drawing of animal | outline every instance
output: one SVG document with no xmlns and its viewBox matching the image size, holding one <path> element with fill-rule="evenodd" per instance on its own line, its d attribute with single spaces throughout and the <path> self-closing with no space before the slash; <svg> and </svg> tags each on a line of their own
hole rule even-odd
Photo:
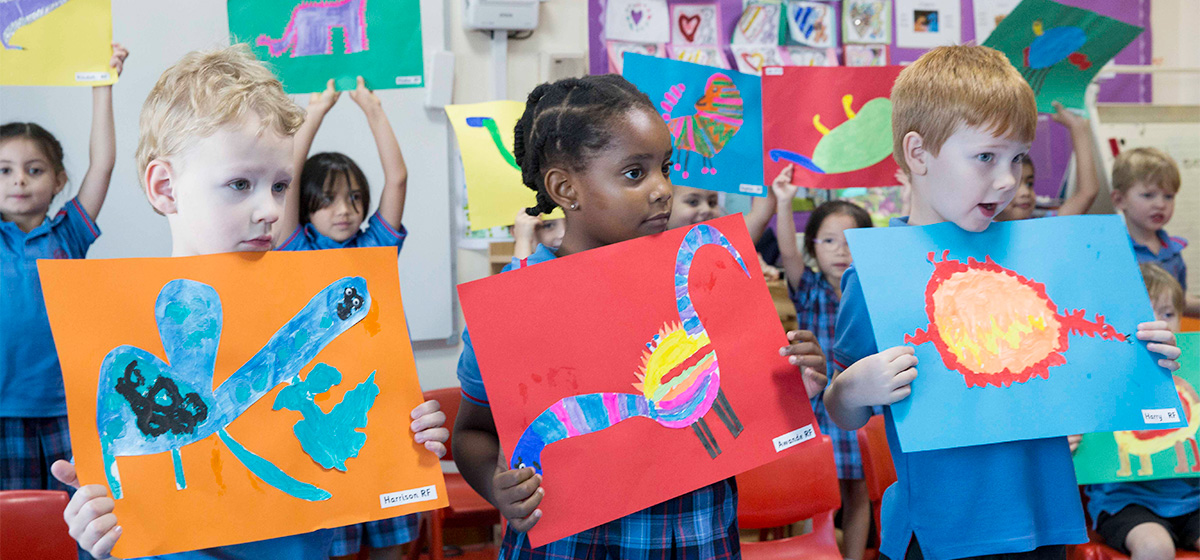
<svg viewBox="0 0 1200 560">
<path fill-rule="evenodd" d="M 293 9 L 291 16 L 282 36 L 276 40 L 264 34 L 257 38 L 256 45 L 267 47 L 271 57 L 279 57 L 291 49 L 291 57 L 333 54 L 333 28 L 340 27 L 343 31 L 345 46 L 345 55 L 369 50 L 366 15 L 367 0 L 329 0 L 325 1 L 302 2 Z"/>
<path fill-rule="evenodd" d="M 1176 459 L 1175 473 L 1200 472 L 1200 449 L 1197 445 L 1196 433 L 1200 425 L 1200 395 L 1187 381 L 1178 376 L 1173 376 L 1175 387 L 1182 404 L 1184 418 L 1187 422 L 1187 426 L 1173 429 L 1132 431 L 1122 431 L 1113 433 L 1118 449 L 1119 469 L 1116 476 L 1132 476 L 1130 455 L 1136 455 L 1139 459 L 1139 469 L 1136 475 L 1143 476 L 1153 475 L 1152 455 L 1174 448 Z M 1188 467 L 1186 444 L 1190 444 L 1193 458 L 1192 467 Z"/>
<path fill-rule="evenodd" d="M 6 50 L 24 50 L 21 47 L 10 43 L 12 37 L 19 28 L 28 25 L 34 21 L 43 17 L 64 4 L 68 0 L 0 0 L 0 43 Z"/>
<path fill-rule="evenodd" d="M 213 388 L 216 356 L 223 323 L 220 297 L 212 286 L 186 279 L 169 281 L 159 293 L 155 306 L 155 315 L 166 360 L 146 350 L 125 344 L 110 351 L 102 360 L 97 399 L 97 422 L 106 477 L 115 499 L 122 499 L 123 493 L 116 457 L 172 453 L 177 489 L 187 488 L 179 449 L 215 434 L 253 474 L 291 496 L 311 501 L 329 499 L 329 492 L 292 478 L 269 461 L 249 451 L 228 434 L 226 427 L 278 384 L 305 385 L 305 394 L 276 397 L 276 406 L 301 411 L 309 424 L 322 421 L 302 400 L 327 390 L 342 379 L 337 370 L 319 363 L 305 381 L 321 388 L 312 390 L 299 380 L 299 372 L 328 344 L 366 316 L 372 303 L 363 277 L 344 277 L 323 288 L 291 319 L 276 331 L 258 352 L 219 385 Z M 348 392 L 338 417 L 354 418 L 374 401 L 377 386 L 367 399 L 370 388 Z M 305 439 L 298 424 L 297 436 L 311 456 L 321 445 Z M 344 457 L 358 453 L 339 444 L 333 462 L 344 464 Z M 340 433 L 345 439 L 346 426 L 340 426 Z M 366 384 L 374 387 L 374 373 Z"/>
<path fill-rule="evenodd" d="M 1128 341 L 1130 336 L 1119 333 L 1098 314 L 1093 321 L 1085 319 L 1085 310 L 1059 312 L 1057 306 L 1046 293 L 1045 285 L 1022 276 L 997 264 L 988 256 L 981 262 L 969 257 L 967 263 L 948 259 L 948 251 L 943 251 L 940 262 L 933 251 L 926 256 L 935 267 L 926 287 L 926 314 L 931 323 L 925 328 L 904 336 L 904 342 L 916 345 L 933 342 L 946 368 L 963 374 L 967 387 L 1007 387 L 1014 383 L 1023 383 L 1034 377 L 1049 378 L 1049 368 L 1065 364 L 1070 334 L 1079 334 L 1109 340 Z M 1002 305 L 985 294 L 1006 294 Z"/>
<path fill-rule="evenodd" d="M 1036 95 L 1039 93 L 1052 66 L 1065 59 L 1080 70 L 1085 70 L 1091 67 L 1092 63 L 1086 54 L 1078 51 L 1087 41 L 1087 36 L 1081 28 L 1072 26 L 1062 26 L 1044 30 L 1042 20 L 1035 20 L 1031 27 L 1035 37 L 1031 44 L 1023 50 L 1024 66 L 1020 69 L 1022 74 L 1030 84 Z"/>
<path fill-rule="evenodd" d="M 694 105 L 695 114 L 671 118 L 671 112 L 686 90 L 685 84 L 677 84 L 667 91 L 660 106 L 664 111 L 663 116 L 674 140 L 674 146 L 682 161 L 674 166 L 674 170 L 682 170 L 682 178 L 689 178 L 688 164 L 690 153 L 697 153 L 701 158 L 701 174 L 713 174 L 717 172 L 712 160 L 736 134 L 743 124 L 743 99 L 739 90 L 730 77 L 722 73 L 714 73 L 708 78 L 703 95 Z"/>
<path fill-rule="evenodd" d="M 559 441 L 592 433 L 611 427 L 624 420 L 637 417 L 650 418 L 663 427 L 678 429 L 691 427 L 711 457 L 715 458 L 722 452 L 704 417 L 712 409 L 735 439 L 744 429 L 722 390 L 717 356 L 708 334 L 697 314 L 689 293 L 688 280 L 694 256 L 699 248 L 710 244 L 727 249 L 749 278 L 749 273 L 740 254 L 718 230 L 704 223 L 692 228 L 685 236 L 678 251 L 674 274 L 674 287 L 680 322 L 667 322 L 646 345 L 639 372 L 635 374 L 639 382 L 632 384 L 641 394 L 613 393 L 591 393 L 563 398 L 538 415 L 523 432 L 511 455 L 511 468 L 533 467 L 537 473 L 542 474 L 541 455 L 545 447 Z"/>
<path fill-rule="evenodd" d="M 831 130 L 821 123 L 820 115 L 814 115 L 812 120 L 814 128 L 823 135 L 814 149 L 812 159 L 793 151 L 784 149 L 772 149 L 768 153 L 773 161 L 786 160 L 816 173 L 827 174 L 849 172 L 868 168 L 892 155 L 891 115 L 892 107 L 890 100 L 885 97 L 872 98 L 856 112 L 852 109 L 853 95 L 847 94 L 842 97 L 842 106 L 848 120 Z"/>
<path fill-rule="evenodd" d="M 476 128 L 483 128 L 488 131 L 489 135 L 502 158 L 512 167 L 520 172 L 520 167 L 515 160 L 515 158 L 505 145 L 497 125 L 494 119 L 490 117 L 468 117 L 465 122 L 469 127 Z"/>
</svg>

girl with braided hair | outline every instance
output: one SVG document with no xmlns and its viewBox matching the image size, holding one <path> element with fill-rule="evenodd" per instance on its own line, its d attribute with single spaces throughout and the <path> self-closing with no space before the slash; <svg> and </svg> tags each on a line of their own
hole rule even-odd
<svg viewBox="0 0 1200 560">
<path fill-rule="evenodd" d="M 619 75 L 601 75 L 541 84 L 530 93 L 524 114 L 515 126 L 514 155 L 521 167 L 524 184 L 537 192 L 536 205 L 526 211 L 535 216 L 562 206 L 565 212 L 566 230 L 557 252 L 540 244 L 529 258 L 517 259 L 504 270 L 529 266 L 567 255 L 666 231 L 671 214 L 673 189 L 670 179 L 672 140 L 667 127 L 647 96 Z M 464 349 L 457 368 L 463 396 L 453 435 L 453 454 L 460 472 L 476 491 L 498 508 L 508 523 L 500 553 L 502 559 L 584 558 L 644 559 L 666 557 L 685 559 L 740 558 L 734 479 L 727 479 L 533 550 L 524 534 L 541 519 L 541 476 L 530 467 L 510 469 L 500 448 L 496 428 L 469 334 L 463 331 Z M 792 332 L 789 337 L 794 343 L 780 350 L 795 364 L 814 368 L 805 383 L 824 386 L 825 360 L 810 333 Z"/>
</svg>

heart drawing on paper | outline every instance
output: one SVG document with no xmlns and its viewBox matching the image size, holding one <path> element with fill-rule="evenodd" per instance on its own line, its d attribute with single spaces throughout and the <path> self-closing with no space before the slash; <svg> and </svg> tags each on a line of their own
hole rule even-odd
<svg viewBox="0 0 1200 560">
<path fill-rule="evenodd" d="M 700 15 L 696 15 L 688 16 L 680 15 L 678 19 L 678 23 L 680 30 L 688 42 L 694 42 L 696 33 L 699 27 L 701 19 Z"/>
<path fill-rule="evenodd" d="M 642 9 L 634 9 L 636 10 L 631 10 L 630 15 L 633 22 L 635 26 L 638 26 L 643 18 L 644 15 Z"/>
<path fill-rule="evenodd" d="M 742 53 L 741 55 L 742 59 L 756 71 L 760 71 L 765 61 L 765 57 L 760 53 Z"/>
</svg>

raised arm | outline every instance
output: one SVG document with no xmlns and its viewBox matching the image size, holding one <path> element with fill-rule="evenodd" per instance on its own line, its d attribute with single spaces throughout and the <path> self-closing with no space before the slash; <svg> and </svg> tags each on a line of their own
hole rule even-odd
<svg viewBox="0 0 1200 560">
<path fill-rule="evenodd" d="M 776 198 L 773 190 L 768 188 L 767 197 L 753 197 L 751 201 L 751 210 L 745 214 L 746 224 L 750 234 L 752 242 L 756 244 L 760 241 L 768 225 L 770 218 L 776 211 Z"/>
<path fill-rule="evenodd" d="M 306 110 L 305 120 L 294 136 L 293 163 L 293 177 L 285 198 L 285 207 L 283 215 L 273 226 L 273 237 L 277 243 L 282 243 L 299 227 L 300 191 L 301 174 L 316 134 L 322 123 L 325 116 L 337 101 L 341 94 L 334 88 L 334 79 L 329 79 L 325 91 L 311 94 Z"/>
<path fill-rule="evenodd" d="M 777 222 L 776 220 L 777 236 L 781 263 L 788 283 L 794 289 L 798 286 L 805 269 L 805 265 L 803 255 L 797 246 L 792 204 L 799 187 L 791 183 L 794 170 L 794 166 L 790 164 L 776 177 L 771 186 L 772 192 L 776 200 Z"/>
<path fill-rule="evenodd" d="M 401 225 L 405 204 L 407 184 L 407 170 L 399 144 L 378 97 L 366 87 L 363 79 L 360 75 L 357 80 L 357 88 L 350 92 L 350 96 L 362 109 L 367 118 L 369 126 L 375 141 L 384 172 L 384 184 L 377 211 L 378 215 L 392 227 L 398 229 Z"/>
<path fill-rule="evenodd" d="M 116 160 L 116 142 L 113 109 L 112 84 L 92 88 L 93 105 L 89 149 L 89 166 L 81 184 L 78 195 L 79 203 L 93 221 L 97 218 L 107 194 Z M 123 64 L 129 53 L 121 44 L 112 43 L 113 54 L 109 65 L 119 76 L 123 69 Z"/>
<path fill-rule="evenodd" d="M 1052 118 L 1069 129 L 1076 160 L 1076 178 L 1077 184 L 1075 192 L 1063 202 L 1056 215 L 1064 216 L 1085 214 L 1090 208 L 1099 192 L 1099 178 L 1096 172 L 1092 134 L 1088 120 L 1065 108 L 1056 100 L 1053 104 L 1056 110 Z"/>
</svg>

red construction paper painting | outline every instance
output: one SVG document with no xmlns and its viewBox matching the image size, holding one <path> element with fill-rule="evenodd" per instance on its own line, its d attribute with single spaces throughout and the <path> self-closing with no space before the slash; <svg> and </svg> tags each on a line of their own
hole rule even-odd
<svg viewBox="0 0 1200 560">
<path fill-rule="evenodd" d="M 735 215 L 542 263 L 459 286 L 459 293 L 505 456 L 511 466 L 529 466 L 542 473 L 545 495 L 541 505 L 544 515 L 528 536 L 535 547 L 566 537 L 770 462 L 818 435 L 799 371 L 778 354 L 787 341 L 757 262 L 743 219 Z"/>
<path fill-rule="evenodd" d="M 894 176 L 899 167 L 892 157 L 893 149 L 890 94 L 894 82 L 902 68 L 898 66 L 877 67 L 779 67 L 765 69 L 763 77 L 764 145 L 764 184 L 770 184 L 786 165 L 794 164 L 796 169 L 793 182 L 804 187 L 826 189 L 890 186 L 898 184 Z"/>
</svg>

